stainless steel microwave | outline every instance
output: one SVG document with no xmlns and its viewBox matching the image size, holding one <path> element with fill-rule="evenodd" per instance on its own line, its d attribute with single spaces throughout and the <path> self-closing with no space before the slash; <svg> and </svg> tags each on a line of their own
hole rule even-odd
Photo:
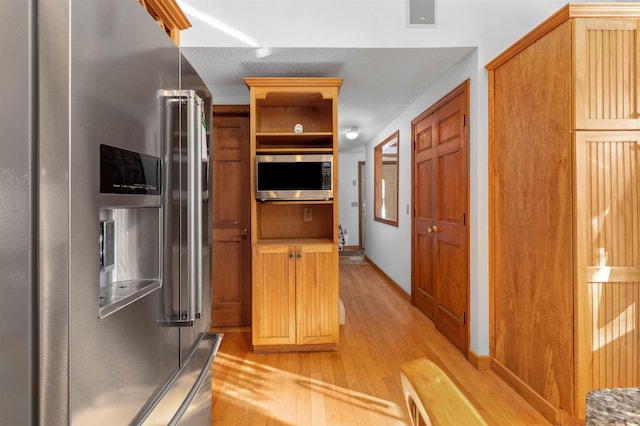
<svg viewBox="0 0 640 426">
<path fill-rule="evenodd" d="M 333 156 L 326 154 L 302 154 L 300 155 L 256 155 L 256 199 L 261 200 L 333 200 Z"/>
</svg>

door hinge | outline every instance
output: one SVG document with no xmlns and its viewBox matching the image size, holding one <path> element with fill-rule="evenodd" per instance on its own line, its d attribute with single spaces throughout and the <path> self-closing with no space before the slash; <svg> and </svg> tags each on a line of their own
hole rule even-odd
<svg viewBox="0 0 640 426">
<path fill-rule="evenodd" d="M 463 213 L 462 218 L 462 225 L 465 226 L 466 226 L 466 213 Z"/>
<path fill-rule="evenodd" d="M 465 127 L 466 125 L 466 114 L 463 114 L 462 117 L 462 127 Z"/>
<path fill-rule="evenodd" d="M 463 324 L 466 324 L 466 312 L 463 312 Z"/>
</svg>

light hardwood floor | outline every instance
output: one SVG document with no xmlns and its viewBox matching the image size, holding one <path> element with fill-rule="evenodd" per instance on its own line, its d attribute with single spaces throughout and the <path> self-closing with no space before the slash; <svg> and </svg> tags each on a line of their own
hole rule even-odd
<svg viewBox="0 0 640 426">
<path fill-rule="evenodd" d="M 453 345 L 435 330 L 432 323 L 416 309 L 368 263 L 341 257 L 340 268 L 340 294 L 346 308 L 346 324 L 341 326 L 339 350 L 335 352 L 264 354 L 255 354 L 250 351 L 250 333 L 248 329 L 223 330 L 225 335 L 213 366 L 213 425 L 410 425 L 400 383 L 400 364 L 417 358 L 426 357 L 439 364 L 475 406 L 490 425 L 549 425 L 547 421 L 492 372 L 476 370 Z"/>
</svg>

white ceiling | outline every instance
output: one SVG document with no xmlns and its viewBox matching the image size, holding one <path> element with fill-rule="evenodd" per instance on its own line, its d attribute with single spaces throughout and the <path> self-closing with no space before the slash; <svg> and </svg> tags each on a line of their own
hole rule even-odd
<svg viewBox="0 0 640 426">
<path fill-rule="evenodd" d="M 360 151 L 389 123 L 408 107 L 451 67 L 473 51 L 473 47 L 425 48 L 279 48 L 259 49 L 247 47 L 183 47 L 182 51 L 200 75 L 213 94 L 215 104 L 228 104 L 249 103 L 248 90 L 244 84 L 243 77 L 334 77 L 343 79 L 339 97 L 338 118 L 339 134 L 339 148 L 341 152 Z M 361 136 L 351 142 L 343 135 L 350 126 L 359 127 Z"/>
</svg>

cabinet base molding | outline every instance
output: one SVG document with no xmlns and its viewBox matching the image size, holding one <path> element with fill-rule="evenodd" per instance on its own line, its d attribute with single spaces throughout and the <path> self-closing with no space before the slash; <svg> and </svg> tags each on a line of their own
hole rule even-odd
<svg viewBox="0 0 640 426">
<path fill-rule="evenodd" d="M 338 344 L 313 344 L 311 345 L 253 345 L 252 348 L 253 352 L 257 354 L 275 353 L 296 352 L 329 352 L 338 350 Z"/>
<path fill-rule="evenodd" d="M 546 400 L 530 387 L 523 381 L 495 359 L 491 360 L 491 368 L 494 373 L 515 390 L 521 396 L 535 409 L 540 413 L 550 422 L 555 425 L 564 424 L 563 422 L 569 417 L 565 411 L 555 407 Z"/>
<path fill-rule="evenodd" d="M 469 349 L 468 352 L 468 361 L 478 370 L 491 370 L 491 360 L 490 356 L 481 356 L 476 354 L 473 350 Z"/>
</svg>

